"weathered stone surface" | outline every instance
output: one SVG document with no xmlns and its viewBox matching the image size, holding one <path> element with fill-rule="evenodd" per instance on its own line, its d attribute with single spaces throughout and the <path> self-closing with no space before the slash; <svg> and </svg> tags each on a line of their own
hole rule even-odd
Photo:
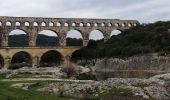
<svg viewBox="0 0 170 100">
<path fill-rule="evenodd" d="M 146 55 L 142 56 L 137 56 L 131 57 L 124 59 L 112 58 L 108 59 L 104 59 L 98 60 L 95 66 L 95 67 L 94 71 L 98 78 L 102 78 L 101 79 L 106 77 L 114 78 L 118 77 L 123 78 L 148 78 L 155 75 L 170 72 L 170 57 L 166 56 L 168 57 L 162 56 L 157 56 Z"/>
<path fill-rule="evenodd" d="M 166 100 L 170 99 L 170 94 L 166 91 L 165 87 L 159 86 L 160 85 L 155 85 L 153 86 L 146 87 L 144 88 L 145 92 L 146 92 L 153 98 L 155 98 L 161 100 Z"/>
<path fill-rule="evenodd" d="M 44 54 L 49 51 L 55 51 L 59 53 L 60 53 L 62 58 L 60 58 L 64 60 L 63 61 L 62 63 L 65 63 L 66 61 L 65 57 L 67 56 L 71 56 L 73 52 L 74 52 L 80 48 L 78 47 L 73 47 L 65 48 L 49 47 L 26 47 L 22 48 L 24 47 L 18 48 L 20 47 L 16 48 L 6 47 L 8 48 L 1 48 L 0 50 L 0 54 L 3 58 L 1 59 L 4 59 L 4 66 L 1 68 L 8 69 L 11 63 L 12 57 L 17 53 L 21 51 L 27 53 L 28 53 L 28 55 L 32 58 L 30 59 L 32 63 L 32 67 L 39 67 L 40 61 L 40 60 L 43 55 Z"/>
<path fill-rule="evenodd" d="M 66 34 L 71 30 L 78 30 L 82 35 L 83 39 L 85 39 L 84 43 L 82 44 L 87 45 L 87 41 L 90 33 L 92 30 L 100 30 L 103 34 L 105 40 L 108 40 L 110 37 L 111 32 L 115 29 L 122 30 L 128 29 L 135 26 L 139 24 L 140 23 L 136 20 L 128 20 L 110 19 L 92 19 L 74 18 L 49 18 L 31 17 L 11 17 L 1 16 L 0 19 L 1 26 L 0 27 L 0 32 L 2 32 L 2 42 L 1 46 L 5 47 L 8 46 L 8 38 L 9 32 L 10 32 L 15 29 L 20 29 L 24 31 L 29 34 L 29 38 L 28 36 L 29 42 L 29 46 L 34 47 L 32 46 L 36 46 L 35 43 L 37 36 L 37 34 L 43 30 L 51 30 L 55 32 L 59 36 L 60 46 L 62 47 L 66 46 Z M 37 25 L 34 24 L 36 23 Z M 27 26 L 26 24 L 27 22 Z"/>
<path fill-rule="evenodd" d="M 122 88 L 130 90 L 133 94 L 135 96 L 139 96 L 146 99 L 151 98 L 157 99 L 160 100 L 166 100 L 170 99 L 170 92 L 166 88 L 170 86 L 166 83 L 170 81 L 162 80 L 160 80 L 158 76 L 157 76 L 147 79 L 129 78 L 113 78 L 103 81 L 93 81 L 85 83 L 84 83 L 80 81 L 78 82 L 74 82 L 70 81 L 69 83 L 52 83 L 45 87 L 37 90 L 39 91 L 48 92 L 52 94 L 67 96 L 71 96 L 79 98 L 84 98 L 84 96 L 98 96 L 98 94 L 103 93 L 104 90 L 108 90 L 112 88 Z M 158 75 L 163 79 L 166 77 L 170 77 L 170 73 L 166 74 Z"/>
<path fill-rule="evenodd" d="M 38 77 L 36 78 L 40 77 L 44 77 L 42 76 L 47 77 L 51 77 L 56 78 L 67 77 L 66 73 L 62 72 L 60 67 L 48 67 L 36 68 L 28 67 L 24 67 L 16 70 L 11 71 L 11 74 L 7 75 L 7 78 L 11 77 L 18 74 L 19 73 L 27 73 L 34 74 L 34 77 Z M 39 75 L 36 75 L 37 74 Z"/>
<path fill-rule="evenodd" d="M 73 65 L 77 73 L 80 74 L 86 73 L 90 72 L 90 69 L 79 65 L 73 64 L 75 65 Z"/>
<path fill-rule="evenodd" d="M 8 74 L 12 72 L 9 70 L 0 69 L 0 74 Z"/>
</svg>

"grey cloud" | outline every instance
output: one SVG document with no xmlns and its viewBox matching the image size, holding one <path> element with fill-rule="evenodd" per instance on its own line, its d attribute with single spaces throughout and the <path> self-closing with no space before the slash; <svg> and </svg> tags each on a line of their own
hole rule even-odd
<svg viewBox="0 0 170 100">
<path fill-rule="evenodd" d="M 73 18 L 99 18 L 120 19 L 134 19 L 138 20 L 142 23 L 148 23 L 157 21 L 162 20 L 170 20 L 170 0 L 0 0 L 0 16 L 27 16 L 48 17 Z"/>
<path fill-rule="evenodd" d="M 8 0 L 0 0 L 0 8 L 1 10 L 0 15 L 3 16 L 32 16 L 53 17 L 64 17 L 68 18 L 73 17 L 78 17 L 83 18 L 81 17 L 96 18 L 109 18 L 118 19 L 116 18 L 125 19 L 135 19 L 140 21 L 141 22 L 151 22 L 159 20 L 168 20 L 168 16 L 170 16 L 170 8 L 169 10 L 170 5 L 170 1 L 168 0 L 118 0 L 89 0 L 40 0 L 14 0 L 16 1 Z"/>
</svg>

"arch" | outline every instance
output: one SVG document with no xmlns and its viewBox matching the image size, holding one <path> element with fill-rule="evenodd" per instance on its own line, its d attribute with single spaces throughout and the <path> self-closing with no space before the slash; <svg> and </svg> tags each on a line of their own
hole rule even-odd
<svg viewBox="0 0 170 100">
<path fill-rule="evenodd" d="M 25 22 L 25 26 L 30 26 L 30 23 L 29 22 Z"/>
<path fill-rule="evenodd" d="M 2 26 L 2 22 L 0 20 L 0 26 Z"/>
<path fill-rule="evenodd" d="M 101 23 L 101 26 L 104 27 L 105 27 L 105 23 Z"/>
<path fill-rule="evenodd" d="M 94 31 L 90 32 L 89 37 L 90 40 L 102 40 L 104 37 L 103 33 L 99 30 L 92 30 Z"/>
<path fill-rule="evenodd" d="M 132 27 L 132 24 L 130 23 L 128 23 L 128 27 Z"/>
<path fill-rule="evenodd" d="M 116 29 L 112 31 L 110 35 L 110 37 L 121 34 L 123 32 L 120 30 Z"/>
<path fill-rule="evenodd" d="M 39 32 L 36 39 L 36 45 L 42 47 L 43 46 L 47 47 L 52 46 L 59 46 L 59 40 L 58 35 L 55 31 L 51 30 L 43 30 Z"/>
<path fill-rule="evenodd" d="M 87 27 L 90 27 L 91 25 L 91 23 L 87 23 Z"/>
<path fill-rule="evenodd" d="M 83 27 L 84 25 L 84 23 L 80 23 L 80 27 Z"/>
<path fill-rule="evenodd" d="M 2 43 L 2 37 L 3 37 L 1 32 L 0 31 L 1 36 L 0 34 L 0 48 L 3 44 Z"/>
<path fill-rule="evenodd" d="M 111 27 L 112 25 L 112 23 L 108 23 L 108 26 Z"/>
<path fill-rule="evenodd" d="M 0 68 L 1 70 L 4 66 L 4 59 L 2 55 L 0 55 Z"/>
<path fill-rule="evenodd" d="M 67 33 L 66 40 L 66 45 L 69 46 L 83 46 L 83 38 L 82 33 L 78 30 L 71 30 Z"/>
<path fill-rule="evenodd" d="M 41 26 L 46 26 L 46 24 L 47 23 L 43 22 L 42 21 Z"/>
<path fill-rule="evenodd" d="M 61 23 L 59 22 L 57 22 L 57 26 L 61 26 Z"/>
<path fill-rule="evenodd" d="M 97 27 L 99 25 L 96 23 L 94 23 L 94 27 Z"/>
<path fill-rule="evenodd" d="M 119 27 L 119 23 L 115 23 L 115 27 Z"/>
<path fill-rule="evenodd" d="M 32 61 L 32 57 L 29 53 L 24 51 L 20 51 L 20 52 L 15 53 L 12 58 L 11 60 L 11 64 L 9 68 L 10 69 L 16 69 L 24 67 L 31 67 Z"/>
<path fill-rule="evenodd" d="M 79 50 L 77 50 L 73 52 L 71 56 L 71 60 L 70 58 L 71 62 L 77 63 L 79 59 L 80 61 L 82 57 L 81 51 Z"/>
<path fill-rule="evenodd" d="M 51 22 L 50 21 L 49 26 L 54 26 L 54 24 L 55 23 Z"/>
<path fill-rule="evenodd" d="M 122 22 L 121 27 L 125 27 L 126 25 L 127 24 L 123 23 Z"/>
<path fill-rule="evenodd" d="M 21 26 L 21 23 L 20 22 L 16 22 L 15 25 L 17 26 Z"/>
<path fill-rule="evenodd" d="M 37 22 L 33 22 L 33 26 L 38 26 L 38 23 Z"/>
<path fill-rule="evenodd" d="M 66 22 L 65 24 L 64 22 L 64 26 L 67 27 L 70 25 Z"/>
<path fill-rule="evenodd" d="M 46 52 L 41 56 L 40 61 L 40 67 L 46 67 L 59 66 L 63 63 L 64 59 L 61 53 L 60 52 L 53 50 L 51 50 Z"/>
<path fill-rule="evenodd" d="M 72 26 L 75 27 L 76 25 L 76 23 L 72 23 Z"/>
<path fill-rule="evenodd" d="M 12 25 L 10 21 L 7 21 L 6 24 L 6 26 L 11 26 Z"/>
<path fill-rule="evenodd" d="M 9 37 L 8 42 L 8 46 L 11 47 L 27 47 L 28 45 L 28 35 L 24 30 L 18 29 L 16 29 L 14 30 L 9 33 L 9 35 L 8 39 Z"/>
<path fill-rule="evenodd" d="M 133 26 L 137 26 L 137 23 L 134 23 Z"/>
</svg>

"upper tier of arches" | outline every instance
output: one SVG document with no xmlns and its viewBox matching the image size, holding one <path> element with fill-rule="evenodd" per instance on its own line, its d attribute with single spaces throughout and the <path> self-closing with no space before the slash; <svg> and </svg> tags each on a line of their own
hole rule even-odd
<svg viewBox="0 0 170 100">
<path fill-rule="evenodd" d="M 66 27 L 131 27 L 136 26 L 140 23 L 136 20 L 127 20 L 111 19 L 91 19 L 75 18 L 47 18 L 31 17 L 0 17 L 0 26 L 23 26 L 27 27 L 30 26 L 34 26 L 51 27 L 58 27 L 56 26 L 61 27 L 59 26 Z"/>
<path fill-rule="evenodd" d="M 57 30 L 49 29 L 40 29 L 36 31 L 30 31 L 24 28 L 23 29 L 17 28 L 13 29 L 8 29 L 8 31 L 4 33 L 0 34 L 2 35 L 0 42 L 1 42 L 1 47 L 34 47 L 38 47 L 42 45 L 42 46 L 58 46 L 63 47 L 68 46 L 69 42 L 69 39 L 66 38 L 72 38 L 72 39 L 76 38 L 80 40 L 81 40 L 81 46 L 86 46 L 89 40 L 93 39 L 94 40 L 99 40 L 104 39 L 104 41 L 107 41 L 112 35 L 116 35 L 122 33 L 122 30 L 116 29 L 111 29 L 108 31 L 107 32 L 104 30 L 96 28 L 92 28 L 88 30 L 80 29 L 79 28 L 77 29 L 72 28 L 68 29 L 64 29 L 63 32 L 61 30 L 55 29 Z M 39 34 L 42 34 L 46 36 L 46 37 L 51 35 L 53 38 L 56 37 L 54 41 L 53 40 L 53 44 L 54 45 L 48 44 L 52 42 L 51 40 L 49 41 L 47 41 L 43 40 L 43 42 L 44 44 L 38 42 L 39 38 Z M 12 38 L 15 37 L 11 35 L 13 35 L 18 36 L 18 38 Z M 21 34 L 23 36 L 24 38 L 21 38 Z M 14 44 L 15 42 L 15 45 L 11 45 Z M 42 40 L 40 41 L 42 42 Z M 67 39 L 68 41 L 66 41 Z M 40 43 L 41 45 L 39 45 Z"/>
</svg>

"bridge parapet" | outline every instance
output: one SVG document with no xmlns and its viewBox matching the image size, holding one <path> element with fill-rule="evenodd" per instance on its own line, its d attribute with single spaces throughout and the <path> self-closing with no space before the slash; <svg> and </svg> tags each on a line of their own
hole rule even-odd
<svg viewBox="0 0 170 100">
<path fill-rule="evenodd" d="M 14 17 L 2 16 L 1 15 L 0 20 L 2 26 L 6 26 L 7 24 L 7 22 L 12 24 L 10 25 L 12 26 L 16 26 L 17 23 L 19 24 L 17 26 L 47 26 L 45 27 L 49 26 L 50 27 L 59 26 L 72 27 L 70 26 L 79 27 L 79 26 L 86 27 L 98 27 L 96 26 L 101 27 L 128 27 L 135 26 L 140 23 L 136 20 L 128 20 L 112 19 L 96 19 L 80 18 L 51 18 L 35 17 Z M 34 25 L 34 23 L 36 23 L 39 25 Z M 25 25 L 27 23 L 30 25 Z"/>
</svg>

